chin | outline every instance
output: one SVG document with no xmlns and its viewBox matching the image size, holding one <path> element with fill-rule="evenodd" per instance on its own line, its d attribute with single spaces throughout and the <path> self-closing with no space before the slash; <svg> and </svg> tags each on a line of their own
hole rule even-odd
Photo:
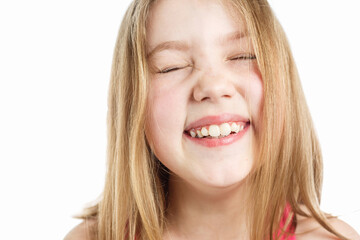
<svg viewBox="0 0 360 240">
<path fill-rule="evenodd" d="M 232 168 L 232 171 L 212 171 L 212 173 L 211 174 L 207 174 L 198 179 L 204 185 L 207 187 L 221 190 L 222 189 L 230 189 L 235 188 L 242 185 L 245 181 L 250 172 L 251 168 L 251 166 L 245 166 L 240 170 L 235 172 Z"/>
</svg>

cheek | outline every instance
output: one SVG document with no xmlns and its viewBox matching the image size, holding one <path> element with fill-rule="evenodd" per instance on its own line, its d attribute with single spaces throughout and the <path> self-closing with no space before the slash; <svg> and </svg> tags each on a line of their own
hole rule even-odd
<svg viewBox="0 0 360 240">
<path fill-rule="evenodd" d="M 149 142 L 153 144 L 154 147 L 169 148 L 173 143 L 179 139 L 178 136 L 182 137 L 182 131 L 183 133 L 186 105 L 185 107 L 186 102 L 184 98 L 185 93 L 184 93 L 178 89 L 168 88 L 157 86 L 154 84 L 150 90 L 149 94 L 148 103 L 148 115 L 146 127 L 146 131 Z"/>
</svg>

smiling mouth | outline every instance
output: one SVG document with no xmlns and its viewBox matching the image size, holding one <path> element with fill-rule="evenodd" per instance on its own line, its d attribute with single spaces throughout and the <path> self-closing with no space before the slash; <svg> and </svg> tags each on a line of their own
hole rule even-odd
<svg viewBox="0 0 360 240">
<path fill-rule="evenodd" d="M 235 132 L 232 132 L 225 136 L 224 135 L 220 135 L 215 137 L 211 136 L 202 136 L 202 137 L 192 135 L 191 136 L 190 132 L 192 130 L 184 131 L 183 135 L 185 139 L 196 145 L 198 145 L 209 148 L 221 147 L 223 146 L 230 145 L 236 142 L 241 140 L 247 133 L 251 126 L 251 124 L 248 120 L 248 122 L 242 122 L 244 127 L 242 129 Z"/>
<path fill-rule="evenodd" d="M 184 134 L 192 138 L 199 139 L 218 139 L 227 138 L 240 133 L 247 130 L 247 129 L 250 125 L 250 121 L 246 121 L 248 122 L 230 122 L 224 123 L 220 125 L 211 125 L 202 127 L 198 127 L 198 128 L 185 131 L 184 130 Z"/>
</svg>

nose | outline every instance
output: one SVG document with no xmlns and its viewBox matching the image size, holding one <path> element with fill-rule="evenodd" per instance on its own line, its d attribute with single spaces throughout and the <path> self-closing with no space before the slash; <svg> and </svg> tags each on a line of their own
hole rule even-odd
<svg viewBox="0 0 360 240">
<path fill-rule="evenodd" d="M 198 79 L 194 88 L 193 95 L 194 99 L 198 102 L 205 101 L 209 101 L 215 103 L 221 101 L 221 99 L 232 98 L 236 92 L 235 87 L 230 80 L 225 77 L 224 75 L 215 73 L 215 72 L 210 70 L 202 74 Z"/>
</svg>

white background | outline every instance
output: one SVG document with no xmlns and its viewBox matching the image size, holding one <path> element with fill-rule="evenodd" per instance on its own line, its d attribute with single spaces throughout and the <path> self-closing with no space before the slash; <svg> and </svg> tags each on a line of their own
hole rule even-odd
<svg viewBox="0 0 360 240">
<path fill-rule="evenodd" d="M 90 0 L 34 1 L 0 1 L 0 188 L 0 233 L 1 239 L 62 239 L 67 232 L 80 221 L 72 219 L 71 215 L 78 213 L 85 204 L 95 199 L 102 191 L 105 170 L 107 94 L 112 54 L 118 29 L 124 12 L 130 1 Z M 331 1 L 327 0 L 270 0 L 272 5 L 288 36 L 300 74 L 305 92 L 323 151 L 325 168 L 322 206 L 324 210 L 340 216 L 360 233 L 360 196 L 359 192 L 360 174 L 359 140 L 360 132 L 360 83 L 359 71 L 360 37 L 358 26 L 360 19 L 358 0 Z"/>
</svg>

